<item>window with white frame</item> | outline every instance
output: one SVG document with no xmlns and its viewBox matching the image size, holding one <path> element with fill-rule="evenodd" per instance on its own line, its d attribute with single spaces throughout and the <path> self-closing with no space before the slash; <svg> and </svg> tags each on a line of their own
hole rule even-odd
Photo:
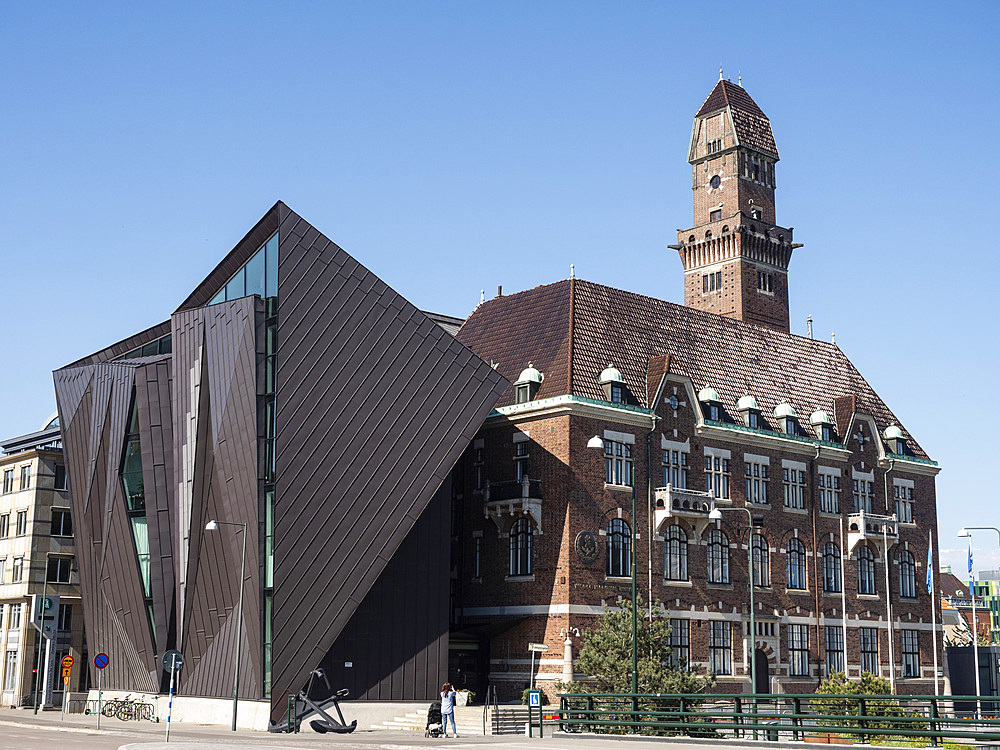
<svg viewBox="0 0 1000 750">
<path fill-rule="evenodd" d="M 768 503 L 768 462 L 760 457 L 747 455 L 745 461 L 746 497 L 748 502 L 763 504 Z"/>
<path fill-rule="evenodd" d="M 529 453 L 529 443 L 525 441 L 514 442 L 515 480 L 520 481 L 527 475 L 527 461 Z"/>
<path fill-rule="evenodd" d="M 839 470 L 820 467 L 818 471 L 818 483 L 820 511 L 825 513 L 840 514 L 840 474 Z"/>
<path fill-rule="evenodd" d="M 855 512 L 859 512 L 872 513 L 873 483 L 870 479 L 860 478 L 853 478 L 853 489 L 855 508 Z"/>
<path fill-rule="evenodd" d="M 25 536 L 27 533 L 27 525 L 28 515 L 27 510 L 17 511 L 16 518 L 16 523 L 15 536 Z"/>
<path fill-rule="evenodd" d="M 826 673 L 828 677 L 837 672 L 845 672 L 844 649 L 844 636 L 842 627 L 838 626 L 825 626 L 825 639 Z"/>
<path fill-rule="evenodd" d="M 8 650 L 6 653 L 4 675 L 5 673 L 4 683 L 3 687 L 5 691 L 13 691 L 16 689 L 17 671 L 17 650 Z"/>
<path fill-rule="evenodd" d="M 708 536 L 708 550 L 707 554 L 708 564 L 707 579 L 708 583 L 729 584 L 729 539 L 721 530 L 713 529 Z"/>
<path fill-rule="evenodd" d="M 0 558 L 0 585 L 5 584 L 5 578 L 6 558 Z M 0 628 L 2 628 L 2 617 L 0 617 Z M 2 614 L 2 604 L 0 604 L 0 614 Z"/>
<path fill-rule="evenodd" d="M 605 482 L 612 485 L 625 486 L 632 486 L 632 472 L 633 464 L 630 444 L 604 439 L 606 463 L 606 475 Z"/>
<path fill-rule="evenodd" d="M 900 596 L 910 598 L 916 598 L 916 580 L 915 561 L 913 556 L 908 550 L 901 550 L 898 557 L 899 577 L 899 588 Z"/>
<path fill-rule="evenodd" d="M 669 659 L 670 666 L 675 669 L 686 670 L 690 667 L 690 621 L 686 619 L 670 618 L 670 633 L 668 641 L 671 651 Z"/>
<path fill-rule="evenodd" d="M 20 468 L 20 490 L 26 490 L 30 488 L 31 476 L 31 465 L 25 465 Z"/>
<path fill-rule="evenodd" d="M 869 547 L 865 546 L 859 546 L 857 553 L 858 587 L 858 593 L 864 595 L 877 595 L 875 579 L 875 564 L 874 555 Z"/>
<path fill-rule="evenodd" d="M 0 515 L 0 538 L 4 538 L 8 537 L 9 533 L 10 521 L 10 516 L 9 512 L 4 514 Z"/>
<path fill-rule="evenodd" d="M 806 476 L 803 465 L 801 468 L 798 464 L 792 464 L 783 466 L 783 475 L 784 507 L 794 509 L 805 509 L 805 486 Z"/>
<path fill-rule="evenodd" d="M 716 675 L 726 675 L 731 674 L 732 651 L 731 646 L 731 626 L 729 622 L 723 621 L 709 621 L 709 670 Z"/>
<path fill-rule="evenodd" d="M 918 636 L 918 631 L 911 629 L 904 629 L 900 631 L 902 650 L 903 672 L 903 678 L 918 677 L 920 673 Z"/>
<path fill-rule="evenodd" d="M 842 589 L 841 568 L 841 554 L 839 546 L 832 542 L 827 542 L 823 548 L 823 580 L 824 592 L 833 593 L 840 593 Z"/>
<path fill-rule="evenodd" d="M 509 542 L 510 558 L 509 575 L 513 577 L 520 576 L 528 576 L 532 574 L 532 542 L 533 532 L 530 519 L 523 517 L 514 522 L 510 531 Z"/>
<path fill-rule="evenodd" d="M 686 532 L 679 525 L 671 525 L 667 530 L 664 538 L 665 558 L 665 579 L 675 581 L 688 581 L 688 542 Z"/>
<path fill-rule="evenodd" d="M 913 486 L 905 481 L 894 480 L 894 488 L 895 510 L 898 521 L 904 523 L 913 523 Z"/>
<path fill-rule="evenodd" d="M 688 458 L 688 453 L 680 450 L 668 449 L 662 450 L 663 476 L 663 486 L 669 485 L 678 489 L 687 489 Z"/>
<path fill-rule="evenodd" d="M 716 498 L 728 499 L 730 495 L 729 488 L 729 459 L 728 455 L 711 454 L 706 450 L 705 463 L 706 491 L 714 494 Z"/>
<path fill-rule="evenodd" d="M 610 577 L 629 577 L 631 573 L 631 530 L 628 524 L 622 519 L 616 518 L 610 521 L 607 528 L 607 563 L 606 574 Z"/>
<path fill-rule="evenodd" d="M 10 611 L 8 623 L 8 630 L 14 630 L 19 629 L 21 625 L 22 607 L 24 606 L 20 603 L 10 604 Z"/>
<path fill-rule="evenodd" d="M 796 676 L 809 676 L 809 659 L 808 626 L 803 624 L 789 624 L 788 629 L 789 669 L 789 675 Z"/>
<path fill-rule="evenodd" d="M 49 557 L 47 561 L 46 570 L 46 581 L 49 583 L 60 583 L 65 584 L 70 582 L 73 559 L 69 557 Z"/>
<path fill-rule="evenodd" d="M 6 494 L 13 492 L 14 484 L 14 468 L 4 470 L 3 475 L 3 493 Z"/>
<path fill-rule="evenodd" d="M 878 628 L 862 627 L 860 630 L 860 642 L 861 664 L 862 672 L 867 672 L 874 675 L 880 674 L 878 635 Z"/>
<path fill-rule="evenodd" d="M 23 557 L 14 557 L 12 565 L 11 583 L 17 583 L 22 580 L 23 574 L 24 561 Z"/>
<path fill-rule="evenodd" d="M 60 536 L 73 537 L 72 521 L 70 509 L 66 508 L 52 508 L 52 513 L 51 536 Z"/>
<path fill-rule="evenodd" d="M 755 586 L 766 587 L 770 586 L 769 567 L 769 551 L 767 543 L 763 536 L 759 534 L 752 534 L 753 581 Z"/>
<path fill-rule="evenodd" d="M 786 570 L 787 588 L 800 590 L 807 588 L 806 565 L 806 550 L 804 544 L 797 538 L 793 538 L 788 541 L 786 549 Z"/>
</svg>

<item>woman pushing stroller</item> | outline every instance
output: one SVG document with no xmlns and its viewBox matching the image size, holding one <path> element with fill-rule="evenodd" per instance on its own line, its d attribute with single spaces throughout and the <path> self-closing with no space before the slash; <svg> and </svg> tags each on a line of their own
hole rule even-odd
<svg viewBox="0 0 1000 750">
<path fill-rule="evenodd" d="M 453 686 L 450 682 L 446 682 L 442 685 L 441 692 L 441 703 L 442 729 L 446 738 L 448 735 L 447 731 L 449 718 L 450 720 L 454 737 L 458 737 L 454 716 L 454 712 L 456 692 Z"/>
</svg>

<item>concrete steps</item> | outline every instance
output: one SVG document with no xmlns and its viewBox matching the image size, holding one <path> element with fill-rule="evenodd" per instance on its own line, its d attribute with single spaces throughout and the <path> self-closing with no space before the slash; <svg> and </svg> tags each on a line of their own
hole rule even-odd
<svg viewBox="0 0 1000 750">
<path fill-rule="evenodd" d="M 499 706 L 495 723 L 492 709 L 487 716 L 486 734 L 492 734 L 496 726 L 497 734 L 519 734 L 524 732 L 524 727 L 528 719 L 527 707 L 517 705 Z M 483 706 L 474 706 L 455 707 L 455 721 L 458 734 L 469 736 L 483 736 Z M 418 712 L 410 712 L 387 721 L 371 725 L 372 730 L 391 730 L 413 732 L 424 732 L 426 728 L 426 710 Z"/>
</svg>

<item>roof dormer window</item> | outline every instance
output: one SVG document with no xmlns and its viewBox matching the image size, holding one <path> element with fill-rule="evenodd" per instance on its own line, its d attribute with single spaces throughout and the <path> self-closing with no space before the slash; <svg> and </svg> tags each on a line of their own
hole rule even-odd
<svg viewBox="0 0 1000 750">
<path fill-rule="evenodd" d="M 889 447 L 891 453 L 898 455 L 907 455 L 908 450 L 907 448 L 905 436 L 901 429 L 897 425 L 893 424 L 884 429 L 883 436 Z"/>
<path fill-rule="evenodd" d="M 754 397 L 749 395 L 744 395 L 737 403 L 737 409 L 742 415 L 745 426 L 755 429 L 761 429 L 760 409 Z"/>
<path fill-rule="evenodd" d="M 810 424 L 816 431 L 817 437 L 821 440 L 828 442 L 836 442 L 833 421 L 824 410 L 817 408 L 810 416 Z"/>
<path fill-rule="evenodd" d="M 620 371 L 616 368 L 609 364 L 607 368 L 601 372 L 599 379 L 599 383 L 607 399 L 613 403 L 625 404 L 629 403 L 629 392 Z"/>
<path fill-rule="evenodd" d="M 721 399 L 716 391 L 708 385 L 698 392 L 698 400 L 701 404 L 703 413 L 705 419 L 711 421 L 722 421 Z"/>
<path fill-rule="evenodd" d="M 543 374 L 529 363 L 527 368 L 521 372 L 515 384 L 515 403 L 526 403 L 533 400 L 544 378 Z"/>
<path fill-rule="evenodd" d="M 794 435 L 798 434 L 797 416 L 793 407 L 786 401 L 778 405 L 774 411 L 774 416 L 782 431 L 787 435 Z"/>
</svg>

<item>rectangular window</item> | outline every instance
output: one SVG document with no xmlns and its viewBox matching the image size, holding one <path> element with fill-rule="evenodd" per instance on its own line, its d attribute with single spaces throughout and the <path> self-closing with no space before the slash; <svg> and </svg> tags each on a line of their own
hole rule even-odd
<svg viewBox="0 0 1000 750">
<path fill-rule="evenodd" d="M 11 514 L 7 513 L 0 516 L 0 538 L 4 538 L 8 537 L 9 533 L 10 519 L 10 515 Z"/>
<path fill-rule="evenodd" d="M 805 472 L 792 468 L 783 468 L 784 507 L 795 509 L 805 509 Z"/>
<path fill-rule="evenodd" d="M 862 479 L 855 479 L 853 482 L 853 489 L 855 505 L 855 512 L 861 512 L 872 513 L 873 482 Z"/>
<path fill-rule="evenodd" d="M 5 578 L 6 558 L 0 558 L 0 586 L 5 582 Z M 0 605 L 0 628 L 2 628 L 2 605 Z"/>
<path fill-rule="evenodd" d="M 719 271 L 703 275 L 703 292 L 706 293 L 718 291 L 722 289 L 722 275 L 721 271 Z"/>
<path fill-rule="evenodd" d="M 825 626 L 826 675 L 829 676 L 836 672 L 845 672 L 844 657 L 844 653 L 843 630 L 840 626 Z"/>
<path fill-rule="evenodd" d="M 689 629 L 690 621 L 686 619 L 679 619 L 671 618 L 670 623 L 671 628 L 668 645 L 671 647 L 670 662 L 671 668 L 683 670 L 688 669 L 690 662 L 690 633 Z"/>
<path fill-rule="evenodd" d="M 903 678 L 918 677 L 920 673 L 919 660 L 918 634 L 916 630 L 909 630 L 905 629 L 900 631 L 902 647 L 903 673 Z"/>
<path fill-rule="evenodd" d="M 66 557 L 49 557 L 47 565 L 46 576 L 47 583 L 60 583 L 65 584 L 70 582 L 70 577 L 72 565 L 72 558 Z"/>
<path fill-rule="evenodd" d="M 7 691 L 14 691 L 16 687 L 17 671 L 17 650 L 8 650 L 6 653 L 4 674 L 5 674 L 3 690 Z"/>
<path fill-rule="evenodd" d="M 474 455 L 474 490 L 483 490 L 483 448 L 476 448 Z"/>
<path fill-rule="evenodd" d="M 709 660 L 710 671 L 717 675 L 726 675 L 731 674 L 731 627 L 729 622 L 709 621 Z"/>
<path fill-rule="evenodd" d="M 3 477 L 3 493 L 6 494 L 13 492 L 14 482 L 14 471 L 12 468 L 4 470 Z"/>
<path fill-rule="evenodd" d="M 632 464 L 631 448 L 629 444 L 616 442 L 604 439 L 606 462 L 606 484 L 625 486 L 632 486 Z"/>
<path fill-rule="evenodd" d="M 61 464 L 56 464 L 54 471 L 54 488 L 58 490 L 65 490 L 67 487 L 65 466 Z"/>
<path fill-rule="evenodd" d="M 762 271 L 758 271 L 757 276 L 757 286 L 758 290 L 766 292 L 773 292 L 773 278 L 771 273 Z"/>
<path fill-rule="evenodd" d="M 720 209 L 716 209 L 711 211 L 710 212 L 710 221 L 716 221 L 721 220 L 722 213 Z"/>
<path fill-rule="evenodd" d="M 749 502 L 761 504 L 768 504 L 768 498 L 767 488 L 768 484 L 768 463 L 745 462 L 746 488 L 746 497 Z"/>
<path fill-rule="evenodd" d="M 60 631 L 72 631 L 72 610 L 73 608 L 71 604 L 60 604 L 57 623 L 57 629 Z"/>
<path fill-rule="evenodd" d="M 473 564 L 472 577 L 475 579 L 481 579 L 481 557 L 482 537 L 475 537 L 473 540 Z"/>
<path fill-rule="evenodd" d="M 894 485 L 895 510 L 898 522 L 909 523 L 913 523 L 913 488 L 908 486 Z"/>
<path fill-rule="evenodd" d="M 874 675 L 879 675 L 880 671 L 878 644 L 878 632 L 877 628 L 862 627 L 860 630 L 861 672 L 867 672 Z"/>
<path fill-rule="evenodd" d="M 25 465 L 20 468 L 20 490 L 26 490 L 30 488 L 31 472 L 31 465 Z"/>
<path fill-rule="evenodd" d="M 706 491 L 714 494 L 716 498 L 729 499 L 729 461 L 727 458 L 705 454 L 705 463 Z"/>
<path fill-rule="evenodd" d="M 529 453 L 529 444 L 526 440 L 514 443 L 515 480 L 520 481 L 526 476 L 527 470 L 527 461 Z"/>
<path fill-rule="evenodd" d="M 16 525 L 15 536 L 24 536 L 27 532 L 27 510 L 17 511 L 16 518 Z"/>
<path fill-rule="evenodd" d="M 676 450 L 662 450 L 663 476 L 663 486 L 669 485 L 678 489 L 687 489 L 688 453 Z"/>
<path fill-rule="evenodd" d="M 52 515 L 51 536 L 62 536 L 69 537 L 73 536 L 71 512 L 68 508 L 52 508 Z"/>
<path fill-rule="evenodd" d="M 17 583 L 22 581 L 24 561 L 23 557 L 17 557 L 13 559 L 11 578 L 11 583 Z"/>
<path fill-rule="evenodd" d="M 8 630 L 15 630 L 21 628 L 22 603 L 10 604 L 10 613 L 8 625 Z"/>
<path fill-rule="evenodd" d="M 828 513 L 840 514 L 840 477 L 833 473 L 820 468 L 818 474 L 819 495 L 820 505 L 820 511 Z"/>
<path fill-rule="evenodd" d="M 788 626 L 789 668 L 789 674 L 793 676 L 808 676 L 809 672 L 808 626 L 793 624 Z"/>
</svg>

